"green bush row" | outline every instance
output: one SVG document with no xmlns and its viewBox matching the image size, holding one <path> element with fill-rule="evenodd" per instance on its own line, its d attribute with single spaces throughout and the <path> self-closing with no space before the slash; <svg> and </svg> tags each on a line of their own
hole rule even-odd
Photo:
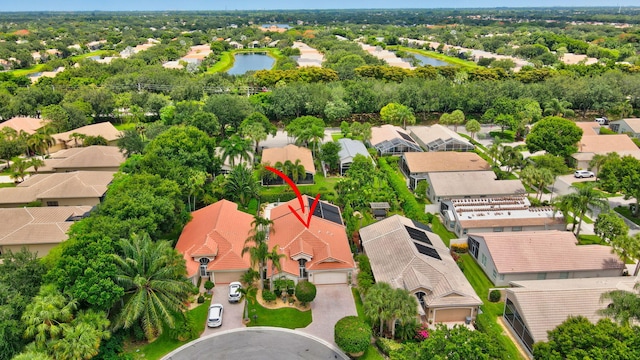
<svg viewBox="0 0 640 360">
<path fill-rule="evenodd" d="M 404 213 L 406 217 L 423 222 L 426 224 L 431 222 L 433 215 L 424 212 L 424 207 L 419 204 L 413 194 L 408 189 L 404 178 L 393 170 L 385 158 L 379 158 L 379 167 L 387 176 L 387 178 L 391 186 L 395 191 Z"/>
<path fill-rule="evenodd" d="M 376 339 L 376 346 L 379 348 L 381 352 L 387 356 L 389 356 L 392 351 L 396 351 L 401 349 L 402 348 L 402 344 L 395 341 L 394 340 L 381 337 L 380 337 Z"/>
<path fill-rule="evenodd" d="M 356 316 L 348 316 L 339 320 L 334 327 L 334 339 L 337 346 L 348 354 L 354 354 L 364 352 L 369 346 L 372 333 L 371 328 L 362 320 Z"/>
</svg>

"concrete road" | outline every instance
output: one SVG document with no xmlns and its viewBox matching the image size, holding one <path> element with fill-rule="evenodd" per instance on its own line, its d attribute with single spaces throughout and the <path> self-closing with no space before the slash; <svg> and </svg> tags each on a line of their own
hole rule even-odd
<svg viewBox="0 0 640 360">
<path fill-rule="evenodd" d="M 205 326 L 205 330 L 201 335 L 201 337 L 205 337 L 214 334 L 220 333 L 227 330 L 231 330 L 245 327 L 242 323 L 243 302 L 235 303 L 229 303 L 227 298 L 228 294 L 228 284 L 220 284 L 213 288 L 214 294 L 211 303 L 221 303 L 224 309 L 222 326 L 218 328 L 210 328 Z"/>
<path fill-rule="evenodd" d="M 225 331 L 198 339 L 183 346 L 165 356 L 163 360 L 237 359 L 246 360 L 276 359 L 281 360 L 330 360 L 338 359 L 349 360 L 347 356 L 335 346 L 313 336 L 296 331 L 287 329 L 266 327 L 253 327 L 249 328 Z"/>
<path fill-rule="evenodd" d="M 311 304 L 313 320 L 311 324 L 305 328 L 295 330 L 313 335 L 335 345 L 334 340 L 334 327 L 337 321 L 346 316 L 352 315 L 357 316 L 355 304 L 350 286 L 343 284 L 341 285 L 317 285 L 317 294 L 315 299 Z"/>
</svg>

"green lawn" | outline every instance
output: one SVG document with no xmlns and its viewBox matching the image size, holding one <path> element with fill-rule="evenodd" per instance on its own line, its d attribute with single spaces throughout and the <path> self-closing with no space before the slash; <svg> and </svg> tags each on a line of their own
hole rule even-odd
<svg viewBox="0 0 640 360">
<path fill-rule="evenodd" d="M 153 342 L 143 346 L 130 348 L 128 349 L 128 353 L 134 356 L 135 359 L 161 359 L 164 355 L 193 340 L 184 341 L 174 340 L 170 335 L 170 331 L 165 330 L 160 337 L 159 337 Z M 209 301 L 205 301 L 204 303 L 193 309 L 187 312 L 191 318 L 192 317 L 201 330 L 200 333 L 204 330 L 208 311 Z"/>
<path fill-rule="evenodd" d="M 75 55 L 68 58 L 74 62 L 78 62 L 84 59 L 95 56 L 100 56 L 109 55 L 115 53 L 114 51 L 110 50 L 98 50 L 93 52 L 77 55 Z"/>
<path fill-rule="evenodd" d="M 634 217 L 631 211 L 628 206 L 619 206 L 615 208 L 614 209 L 614 210 L 629 220 L 635 223 L 636 224 L 640 225 L 640 218 L 636 217 Z"/>
<path fill-rule="evenodd" d="M 596 235 L 585 235 L 581 234 L 578 238 L 578 245 L 587 245 L 592 244 L 607 245 L 607 243 L 598 236 Z"/>
<path fill-rule="evenodd" d="M 254 299 L 250 299 L 249 304 L 249 316 L 251 320 L 246 326 L 269 326 L 293 329 L 298 328 L 303 328 L 309 325 L 312 321 L 312 315 L 311 310 L 304 311 L 304 312 L 292 307 L 291 308 L 269 309 L 263 307 Z M 254 315 L 258 315 L 255 321 L 254 319 Z"/>
<path fill-rule="evenodd" d="M 136 124 L 132 122 L 127 122 L 129 123 L 123 123 L 115 125 L 114 126 L 117 130 L 122 131 L 127 130 L 131 130 L 136 128 Z"/>
<path fill-rule="evenodd" d="M 342 133 L 332 133 L 331 135 L 334 142 L 338 142 L 336 141 L 340 139 L 345 137 L 344 136 Z"/>
<path fill-rule="evenodd" d="M 431 224 L 431 228 L 433 232 L 439 235 L 447 247 L 450 243 L 450 239 L 455 239 L 459 237 L 452 232 L 448 231 L 444 225 L 445 224 L 442 224 L 437 216 L 434 216 L 432 221 Z"/>
<path fill-rule="evenodd" d="M 610 193 L 597 188 L 598 184 L 598 182 L 594 182 L 596 183 L 594 190 L 599 194 L 599 196 L 606 198 L 620 196 L 620 194 Z M 576 182 L 571 185 L 579 189 L 589 185 L 590 184 L 594 183 L 590 181 L 588 182 Z"/>
<path fill-rule="evenodd" d="M 16 187 L 16 184 L 14 183 L 0 183 L 0 188 Z"/>
<path fill-rule="evenodd" d="M 335 176 L 326 178 L 320 173 L 316 173 L 315 178 L 315 184 L 309 185 L 298 185 L 299 192 L 313 196 L 319 193 L 321 194 L 321 199 L 326 199 L 325 196 L 333 196 L 335 185 L 341 178 Z M 274 196 L 278 194 L 292 193 L 291 188 L 287 185 L 281 186 L 271 186 L 262 188 L 261 195 Z"/>
<path fill-rule="evenodd" d="M 22 76 L 26 76 L 26 75 L 34 73 L 43 71 L 46 65 L 44 64 L 38 64 L 29 68 L 23 69 L 12 70 L 7 73 L 9 73 L 17 77 Z"/>
</svg>

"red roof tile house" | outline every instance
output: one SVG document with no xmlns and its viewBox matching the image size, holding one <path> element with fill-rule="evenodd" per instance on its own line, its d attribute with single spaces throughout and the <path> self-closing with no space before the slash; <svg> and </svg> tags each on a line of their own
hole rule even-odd
<svg viewBox="0 0 640 360">
<path fill-rule="evenodd" d="M 245 242 L 252 227 L 253 216 L 238 210 L 235 203 L 226 200 L 222 200 L 203 208 L 192 212 L 192 219 L 184 228 L 176 245 L 176 250 L 183 254 L 186 262 L 188 276 L 195 285 L 199 277 L 208 278 L 216 284 L 237 281 L 250 267 L 249 253 L 241 254 Z"/>
<path fill-rule="evenodd" d="M 314 284 L 347 284 L 355 268 L 355 265 L 346 234 L 339 208 L 326 202 L 320 201 L 316 207 L 311 219 L 309 228 L 305 227 L 290 210 L 289 205 L 301 215 L 301 207 L 297 198 L 286 203 L 276 206 L 270 210 L 269 218 L 273 221 L 274 232 L 270 234 L 269 243 L 269 250 L 276 246 L 279 252 L 285 255 L 281 260 L 281 271 L 271 275 L 271 263 L 267 267 L 267 271 L 270 276 L 275 275 L 276 279 L 282 276 L 295 280 L 307 279 Z M 304 219 L 310 210 L 310 206 L 315 199 L 303 196 L 305 211 Z"/>
</svg>

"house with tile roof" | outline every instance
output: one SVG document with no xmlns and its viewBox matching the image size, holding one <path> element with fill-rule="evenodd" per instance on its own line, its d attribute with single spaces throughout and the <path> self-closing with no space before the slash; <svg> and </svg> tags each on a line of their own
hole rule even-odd
<svg viewBox="0 0 640 360">
<path fill-rule="evenodd" d="M 121 131 L 116 129 L 110 122 L 103 122 L 99 123 L 88 125 L 69 131 L 52 135 L 52 137 L 56 140 L 56 144 L 49 149 L 50 152 L 53 152 L 72 147 L 82 146 L 82 138 L 74 138 L 73 134 L 75 133 L 87 136 L 91 136 L 95 137 L 100 136 L 106 139 L 109 146 L 117 146 L 117 141 L 122 133 Z"/>
<path fill-rule="evenodd" d="M 427 173 L 426 179 L 428 186 L 426 192 L 427 196 L 433 204 L 437 204 L 443 200 L 458 199 L 477 197 L 496 197 L 527 194 L 526 190 L 522 183 L 519 179 L 513 180 L 498 180 L 494 172 L 488 171 L 450 172 L 435 172 Z"/>
<path fill-rule="evenodd" d="M 611 134 L 601 135 L 599 133 L 600 125 L 595 122 L 577 122 L 576 124 L 583 129 L 583 135 L 581 139 L 578 143 L 578 152 L 571 156 L 575 161 L 575 167 L 578 169 L 589 169 L 589 163 L 596 154 L 605 155 L 609 153 L 615 152 L 622 156 L 629 155 L 634 157 L 640 159 L 640 150 L 630 137 L 624 133 L 609 135 Z"/>
<path fill-rule="evenodd" d="M 8 127 L 13 129 L 19 132 L 23 131 L 28 134 L 33 134 L 39 129 L 46 125 L 47 121 L 39 118 L 25 117 L 14 117 L 12 118 L 0 123 L 0 128 Z"/>
<path fill-rule="evenodd" d="M 285 277 L 295 281 L 302 280 L 307 280 L 317 285 L 324 284 L 348 284 L 355 269 L 355 264 L 347 237 L 346 230 L 339 208 L 327 202 L 319 201 L 312 215 L 308 228 L 301 223 L 291 209 L 299 214 L 308 214 L 315 199 L 303 195 L 303 205 L 296 199 L 280 204 L 273 204 L 268 209 L 268 217 L 272 220 L 274 232 L 270 234 L 268 242 L 270 249 L 277 247 L 278 251 L 286 256 L 281 261 L 281 270 L 271 274 L 271 267 L 270 262 L 267 267 L 268 277 L 273 278 Z"/>
<path fill-rule="evenodd" d="M 577 240 L 571 231 L 534 231 L 468 234 L 469 252 L 495 286 L 507 286 L 511 281 L 529 280 L 562 279 L 621 276 L 625 266 L 618 256 L 612 253 L 611 247 L 600 245 L 578 245 Z"/>
<path fill-rule="evenodd" d="M 471 152 L 409 152 L 402 154 L 400 160 L 400 168 L 403 173 L 409 180 L 409 185 L 412 190 L 416 188 L 418 181 L 427 179 L 429 173 L 444 172 L 462 172 L 466 173 L 474 171 L 484 171 L 491 170 L 490 164 L 475 153 Z"/>
<path fill-rule="evenodd" d="M 215 203 L 191 213 L 192 219 L 184 228 L 175 247 L 183 256 L 186 262 L 187 276 L 195 285 L 199 278 L 209 279 L 216 284 L 239 281 L 241 276 L 251 267 L 249 253 L 242 254 L 242 250 L 252 228 L 253 216 L 238 210 L 238 205 L 227 200 L 221 200 Z"/>
<path fill-rule="evenodd" d="M 532 207 L 525 193 L 510 196 L 462 198 L 445 200 L 440 202 L 440 212 L 443 218 L 445 227 L 450 231 L 454 232 L 458 237 L 462 237 L 469 233 L 508 232 L 554 230 L 566 230 L 566 225 L 564 217 L 550 206 L 542 207 Z"/>
<path fill-rule="evenodd" d="M 482 302 L 450 254 L 449 250 L 437 234 L 433 233 L 427 226 L 399 215 L 395 215 L 360 229 L 360 236 L 364 252 L 368 256 L 376 282 L 387 282 L 394 288 L 406 289 L 418 298 L 420 306 L 419 313 L 428 321 L 437 323 L 458 322 L 468 322 L 476 317 L 479 306 Z"/>
<path fill-rule="evenodd" d="M 54 153 L 44 160 L 44 165 L 38 168 L 38 173 L 60 173 L 74 171 L 104 171 L 117 172 L 121 164 L 125 162 L 126 158 L 120 150 L 116 147 L 108 146 L 94 145 L 92 146 L 65 149 Z M 33 172 L 33 166 L 26 171 Z"/>
<path fill-rule="evenodd" d="M 606 308 L 611 302 L 601 298 L 602 294 L 612 291 L 622 290 L 635 293 L 634 287 L 638 280 L 634 277 L 601 277 L 597 278 L 519 281 L 510 283 L 513 287 L 506 289 L 505 304 L 503 319 L 509 330 L 532 357 L 533 343 L 548 341 L 548 332 L 554 329 L 565 321 L 570 316 L 582 316 L 594 323 L 603 317 L 599 311 Z"/>
<path fill-rule="evenodd" d="M 294 164 L 297 162 L 304 167 L 305 172 L 305 176 L 300 176 L 297 182 L 299 184 L 313 184 L 316 171 L 311 150 L 291 144 L 281 148 L 267 148 L 263 150 L 261 163 L 266 166 L 270 166 L 276 168 L 278 164 L 284 164 L 288 161 Z M 262 180 L 263 185 L 279 185 L 285 182 L 279 177 L 268 178 L 264 177 Z"/>
<path fill-rule="evenodd" d="M 422 152 L 423 150 L 409 134 L 403 129 L 397 126 L 387 124 L 379 127 L 372 127 L 371 139 L 368 141 L 370 145 L 376 149 L 380 155 L 400 155 L 406 152 Z"/>
<path fill-rule="evenodd" d="M 415 126 L 410 128 L 410 136 L 423 148 L 431 152 L 436 151 L 458 151 L 460 152 L 473 151 L 475 147 L 471 142 L 447 127 L 438 124 L 430 126 Z"/>
<path fill-rule="evenodd" d="M 0 216 L 3 220 L 3 224 L 0 228 L 0 255 L 10 250 L 17 253 L 24 247 L 31 252 L 37 253 L 38 258 L 46 256 L 53 247 L 68 239 L 67 232 L 73 223 L 80 220 L 88 215 L 92 208 L 91 206 L 62 206 L 58 207 L 38 207 L 6 208 L 0 209 Z"/>
<path fill-rule="evenodd" d="M 34 174 L 13 188 L 0 188 L 0 208 L 21 207 L 37 201 L 41 202 L 41 206 L 95 206 L 101 202 L 107 190 L 108 185 L 112 182 L 115 172 L 105 171 L 75 171 L 73 172 L 42 174 Z"/>
<path fill-rule="evenodd" d="M 640 138 L 640 118 L 626 118 L 621 120 L 611 121 L 609 127 L 611 130 L 620 134 L 630 134 L 636 138 Z"/>
<path fill-rule="evenodd" d="M 359 154 L 371 160 L 371 157 L 364 144 L 360 141 L 347 138 L 342 138 L 338 140 L 339 145 L 340 143 L 341 148 L 339 152 L 340 172 L 343 176 L 350 167 L 354 160 L 355 156 Z"/>
</svg>

